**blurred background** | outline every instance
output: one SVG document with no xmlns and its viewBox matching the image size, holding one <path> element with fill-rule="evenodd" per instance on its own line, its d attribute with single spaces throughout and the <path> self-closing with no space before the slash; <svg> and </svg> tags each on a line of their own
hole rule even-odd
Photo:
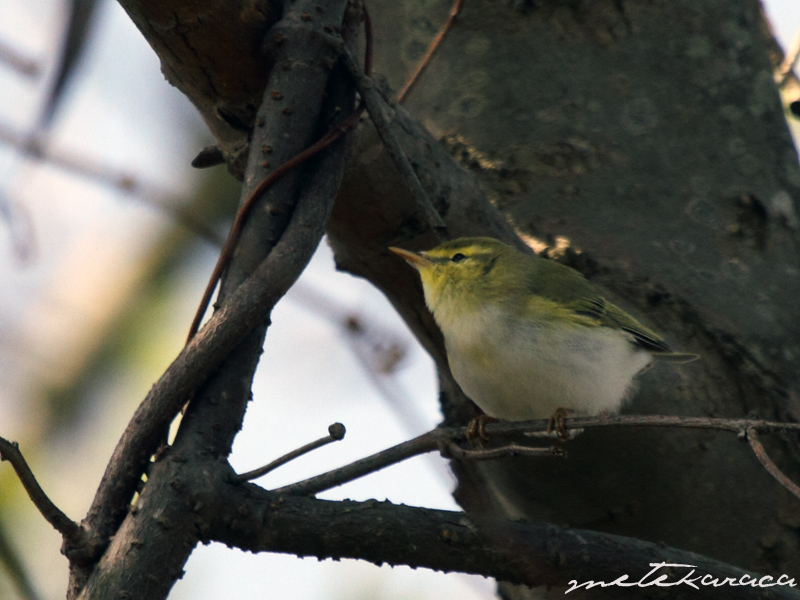
<svg viewBox="0 0 800 600">
<path fill-rule="evenodd" d="M 188 100 L 163 80 L 157 58 L 120 7 L 111 0 L 3 0 L 0 4 L 0 370 L 0 436 L 17 441 L 47 494 L 72 518 L 79 521 L 86 512 L 114 445 L 138 403 L 179 351 L 238 202 L 238 185 L 222 166 L 198 172 L 188 165 L 197 152 L 212 141 Z M 327 433 L 327 426 L 338 421 L 348 427 L 346 439 L 291 463 L 259 481 L 272 488 L 339 466 L 434 428 L 439 419 L 434 366 L 380 293 L 365 282 L 335 271 L 330 250 L 323 244 L 301 280 L 274 311 L 243 431 L 237 438 L 231 461 L 238 471 L 250 470 Z M 355 561 L 333 562 L 266 554 L 247 554 L 212 544 L 196 549 L 170 598 L 210 599 L 270 595 L 286 599 L 395 598 L 492 598 L 494 585 L 482 578 L 399 568 L 381 568 Z M 59 554 L 60 538 L 32 507 L 8 464 L 0 464 L 0 599 L 62 599 L 67 587 L 67 560 Z M 454 482 L 443 459 L 428 455 L 320 495 L 325 498 L 377 499 L 433 508 L 458 509 L 450 496 Z M 800 22 L 800 4 L 795 0 L 770 0 L 764 3 L 780 45 L 790 49 Z"/>
</svg>

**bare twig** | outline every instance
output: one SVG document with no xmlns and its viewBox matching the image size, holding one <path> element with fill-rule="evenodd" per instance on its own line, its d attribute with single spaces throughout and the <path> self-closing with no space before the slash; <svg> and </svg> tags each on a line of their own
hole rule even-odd
<svg viewBox="0 0 800 600">
<path fill-rule="evenodd" d="M 191 325 L 187 339 L 187 345 L 196 334 L 209 305 L 211 299 L 222 274 L 229 263 L 247 218 L 253 206 L 273 184 L 291 170 L 301 165 L 337 140 L 353 126 L 355 125 L 363 112 L 363 107 L 359 107 L 338 125 L 332 127 L 320 140 L 282 164 L 261 181 L 254 190 L 242 204 L 238 211 L 211 275 Z"/>
<path fill-rule="evenodd" d="M 362 71 L 353 57 L 346 51 L 342 56 L 350 74 L 382 142 L 413 196 L 418 208 L 427 222 L 437 233 L 442 234 L 446 229 L 446 225 L 428 198 L 411 164 L 393 133 L 389 120 L 383 110 L 384 101 L 378 92 L 372 79 Z"/>
<path fill-rule="evenodd" d="M 18 447 L 17 443 L 0 438 L 0 460 L 10 462 L 28 495 L 43 517 L 60 533 L 67 539 L 78 539 L 83 532 L 82 528 L 63 513 L 49 498 L 41 488 Z"/>
<path fill-rule="evenodd" d="M 649 415 L 642 416 L 634 415 L 614 415 L 599 417 L 574 417 L 565 419 L 565 426 L 569 429 L 577 429 L 599 427 L 630 426 L 637 427 L 646 426 L 717 430 L 740 433 L 749 427 L 761 432 L 794 431 L 800 432 L 800 423 L 790 423 L 774 422 L 757 419 L 737 419 Z M 486 431 L 491 434 L 496 433 L 508 434 L 546 431 L 546 426 L 542 428 L 542 423 L 547 424 L 548 420 L 536 420 L 534 421 L 506 422 L 486 425 Z"/>
<path fill-rule="evenodd" d="M 130 195 L 141 203 L 163 213 L 193 232 L 214 244 L 221 244 L 220 236 L 185 207 L 186 201 L 178 198 L 156 185 L 139 178 L 130 173 L 116 169 L 86 156 L 80 156 L 73 153 L 46 149 L 42 141 L 0 123 L 0 142 L 10 145 L 23 155 L 35 161 L 40 161 L 101 184 L 109 186 L 119 192 Z"/>
<path fill-rule="evenodd" d="M 248 481 L 258 478 L 287 463 L 301 456 L 335 441 L 339 441 L 344 438 L 346 431 L 344 426 L 340 423 L 335 423 L 328 427 L 329 434 L 324 437 L 300 447 L 257 469 L 242 474 L 238 474 L 231 478 L 233 483 Z"/>
<path fill-rule="evenodd" d="M 174 445 L 177 453 L 184 446 L 212 447 L 219 456 L 226 455 L 240 426 L 248 396 L 243 381 L 249 382 L 256 365 L 271 310 L 300 275 L 323 236 L 345 165 L 345 147 L 335 143 L 304 175 L 282 179 L 269 198 L 270 206 L 280 210 L 260 212 L 251 238 L 246 226 L 241 239 L 252 244 L 243 255 L 247 260 L 234 262 L 222 285 L 223 299 L 208 323 L 179 354 L 138 407 L 117 444 L 84 523 L 103 544 L 107 544 L 127 515 L 128 505 L 146 464 L 164 437 L 173 418 L 192 396 L 199 400 L 190 404 Z M 282 30 L 274 26 L 268 35 L 281 37 L 276 64 L 294 64 L 294 69 L 273 68 L 269 74 L 252 139 L 254 148 L 263 150 L 266 144 L 282 142 L 274 148 L 275 163 L 281 164 L 310 144 L 322 116 L 335 113 L 335 107 L 353 107 L 353 94 L 341 95 L 330 81 L 330 70 L 325 65 L 336 60 L 336 49 L 321 32 L 326 22 L 322 20 L 308 21 L 300 17 L 302 12 L 315 12 L 312 0 L 296 1 L 284 15 Z M 113 548 L 95 569 L 72 573 L 71 589 L 90 596 L 89 588 L 106 579 L 97 572 L 104 569 L 131 568 L 131 562 L 115 565 Z M 250 152 L 242 199 L 246 199 L 264 176 L 263 154 Z M 345 0 L 325 4 L 326 20 L 346 8 Z M 142 492 L 143 496 L 164 482 L 152 476 Z M 277 103 L 272 91 L 282 90 L 284 101 Z M 174 572 L 182 563 L 173 552 Z M 191 427 L 187 423 L 208 423 L 207 427 Z M 330 93 L 332 104 L 328 105 L 323 94 Z M 126 544 L 115 537 L 113 543 Z M 263 234 L 275 236 L 265 240 Z"/>
<path fill-rule="evenodd" d="M 363 103 L 340 123 L 334 126 L 318 141 L 282 164 L 263 179 L 239 208 L 233 224 L 221 251 L 190 327 L 187 344 L 197 332 L 222 274 L 229 263 L 247 218 L 253 206 L 272 185 L 287 173 L 305 162 L 332 144 L 356 124 L 363 113 L 364 109 Z M 366 8 L 364 8 L 365 38 L 366 42 L 365 55 L 365 69 L 370 73 L 373 53 L 371 24 Z"/>
<path fill-rule="evenodd" d="M 325 490 L 336 487 L 412 457 L 439 449 L 444 454 L 462 458 L 461 452 L 475 452 L 462 450 L 453 452 L 452 445 L 467 438 L 468 427 L 437 428 L 412 439 L 340 468 L 275 490 L 280 493 L 300 495 L 313 495 Z M 800 424 L 773 422 L 756 419 L 735 419 L 665 416 L 613 416 L 609 417 L 582 417 L 565 419 L 565 426 L 570 429 L 618 426 L 653 427 L 674 427 L 725 431 L 740 434 L 749 430 L 765 432 L 773 432 L 790 430 L 800 432 Z M 503 421 L 487 424 L 485 429 L 488 436 L 547 432 L 549 419 L 528 421 L 512 422 Z M 496 449 L 498 454 L 487 458 L 497 458 L 516 454 L 512 445 Z M 465 458 L 469 459 L 485 457 L 466 454 Z M 544 454 L 553 453 L 548 448 Z"/>
<path fill-rule="evenodd" d="M 535 447 L 523 446 L 513 443 L 498 448 L 467 450 L 462 448 L 454 443 L 451 443 L 446 446 L 447 451 L 452 457 L 464 460 L 471 460 L 475 461 L 492 460 L 509 457 L 520 456 L 543 457 L 543 456 L 562 457 L 566 457 L 566 453 L 563 449 L 554 446 L 546 447 Z"/>
<path fill-rule="evenodd" d="M 397 97 L 397 102 L 402 103 L 423 72 L 430 63 L 436 51 L 442 43 L 446 35 L 452 27 L 457 16 L 463 7 L 464 0 L 455 0 L 452 6 L 448 17 L 430 44 L 424 56 L 418 63 L 415 70 L 409 78 L 400 92 Z"/>
<path fill-rule="evenodd" d="M 410 440 L 349 464 L 345 466 L 303 481 L 273 490 L 277 493 L 297 495 L 313 495 L 325 490 L 338 486 L 389 466 L 403 461 L 414 456 L 437 450 L 442 443 L 450 443 L 452 437 L 465 428 L 443 429 L 437 428 Z"/>
<path fill-rule="evenodd" d="M 770 458 L 760 441 L 755 428 L 748 427 L 746 431 L 746 438 L 751 448 L 758 459 L 767 472 L 796 497 L 800 500 L 800 488 L 785 475 Z"/>
<path fill-rule="evenodd" d="M 24 56 L 0 39 L 0 62 L 7 65 L 22 75 L 33 78 L 38 76 L 41 71 L 41 67 L 38 62 L 30 58 Z"/>
</svg>

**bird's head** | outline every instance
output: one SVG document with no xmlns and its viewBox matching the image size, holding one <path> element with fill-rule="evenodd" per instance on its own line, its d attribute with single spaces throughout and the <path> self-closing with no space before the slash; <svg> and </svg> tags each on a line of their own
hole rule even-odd
<svg viewBox="0 0 800 600">
<path fill-rule="evenodd" d="M 504 288 L 497 283 L 513 277 L 512 269 L 514 262 L 512 258 L 515 249 L 495 239 L 484 237 L 461 238 L 446 242 L 429 251 L 414 252 L 394 247 L 388 248 L 420 272 L 427 305 L 435 313 L 446 305 L 448 309 L 465 309 L 474 308 L 474 304 L 488 301 Z"/>
</svg>

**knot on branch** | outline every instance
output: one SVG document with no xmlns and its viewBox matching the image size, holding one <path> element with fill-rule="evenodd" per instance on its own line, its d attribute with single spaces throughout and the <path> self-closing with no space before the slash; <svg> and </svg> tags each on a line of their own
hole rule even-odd
<svg viewBox="0 0 800 600">
<path fill-rule="evenodd" d="M 61 553 L 69 560 L 71 564 L 82 566 L 88 566 L 96 563 L 108 546 L 109 540 L 104 538 L 95 530 L 87 527 L 82 523 L 74 534 L 70 536 L 64 536 L 61 549 Z"/>
</svg>

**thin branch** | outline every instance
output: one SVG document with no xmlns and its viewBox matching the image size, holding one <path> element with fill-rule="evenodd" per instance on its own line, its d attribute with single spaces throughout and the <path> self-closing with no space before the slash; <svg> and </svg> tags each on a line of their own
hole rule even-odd
<svg viewBox="0 0 800 600">
<path fill-rule="evenodd" d="M 346 149 L 340 140 L 302 173 L 291 174 L 270 191 L 269 206 L 280 209 L 278 214 L 268 210 L 259 213 L 260 220 L 251 219 L 241 239 L 252 245 L 239 255 L 245 264 L 231 263 L 221 290 L 225 293 L 218 309 L 162 375 L 138 407 L 116 445 L 84 523 L 106 545 L 126 517 L 129 504 L 145 466 L 166 434 L 173 418 L 194 395 L 198 401 L 190 404 L 175 441 L 176 452 L 187 445 L 210 451 L 224 457 L 240 427 L 248 396 L 249 383 L 263 344 L 263 338 L 272 308 L 298 278 L 323 236 L 346 161 Z M 296 1 L 284 15 L 284 26 L 273 26 L 268 35 L 282 39 L 275 63 L 295 65 L 293 69 L 272 68 L 258 113 L 247 169 L 243 198 L 262 180 L 265 171 L 262 150 L 272 142 L 277 163 L 282 163 L 306 146 L 319 128 L 321 115 L 328 119 L 338 106 L 348 110 L 353 106 L 354 93 L 340 94 L 332 82 L 328 61 L 333 65 L 338 54 L 322 31 L 336 14 L 344 14 L 347 3 L 343 0 L 326 4 L 325 19 L 307 21 L 301 18 L 301 12 L 314 13 L 313 0 Z M 115 565 L 113 548 L 93 571 L 74 572 L 71 582 L 72 595 L 89 594 L 89 587 L 104 581 L 97 569 L 131 568 L 131 562 Z M 153 475 L 142 492 L 143 497 L 161 481 Z M 284 100 L 279 103 L 273 93 L 280 89 Z M 179 562 L 177 555 L 170 557 L 171 564 Z M 120 536 L 111 543 L 125 544 Z"/>
<path fill-rule="evenodd" d="M 128 194 L 146 206 L 152 207 L 213 244 L 221 244 L 220 236 L 185 207 L 189 203 L 184 199 L 177 198 L 165 190 L 130 173 L 109 166 L 87 156 L 80 156 L 70 152 L 47 150 L 41 140 L 35 139 L 0 122 L 0 142 L 13 147 L 21 154 L 32 160 L 44 162 L 68 172 L 110 187 L 123 194 Z"/>
<path fill-rule="evenodd" d="M 425 221 L 437 232 L 441 234 L 446 230 L 446 225 L 430 201 L 410 162 L 392 131 L 391 125 L 383 109 L 384 101 L 377 91 L 374 81 L 362 71 L 353 57 L 346 51 L 343 56 L 347 68 L 374 124 L 380 138 L 411 193 L 419 211 L 424 215 Z"/>
<path fill-rule="evenodd" d="M 233 224 L 210 277 L 190 327 L 187 343 L 196 335 L 214 292 L 224 270 L 229 264 L 245 223 L 254 205 L 271 186 L 288 172 L 299 166 L 332 144 L 353 127 L 363 114 L 364 108 L 363 103 L 340 123 L 331 127 L 321 139 L 283 163 L 263 179 L 242 204 L 238 210 Z M 370 73 L 372 64 L 373 44 L 370 18 L 364 6 L 365 37 L 366 41 L 365 56 L 365 69 Z"/>
<path fill-rule="evenodd" d="M 468 427 L 436 428 L 417 437 L 342 467 L 302 481 L 273 490 L 278 493 L 297 495 L 313 495 L 344 484 L 415 456 L 437 450 L 446 455 L 453 455 L 450 445 L 467 439 Z M 598 427 L 674 427 L 725 431 L 740 434 L 750 429 L 767 433 L 781 431 L 800 431 L 800 424 L 773 422 L 756 419 L 732 419 L 670 416 L 613 416 L 609 417 L 581 417 L 564 419 L 567 429 L 578 429 Z M 538 420 L 514 422 L 503 421 L 486 425 L 485 432 L 491 436 L 547 432 L 549 419 Z M 514 454 L 507 447 L 498 449 L 500 455 Z M 474 458 L 467 454 L 465 458 Z"/>
<path fill-rule="evenodd" d="M 232 483 L 237 483 L 254 480 L 303 455 L 336 441 L 340 441 L 345 438 L 346 428 L 340 423 L 335 423 L 328 427 L 329 435 L 309 443 L 284 455 L 262 467 L 242 474 L 237 474 L 231 478 Z"/>
<path fill-rule="evenodd" d="M 556 446 L 544 447 L 535 447 L 523 446 L 513 443 L 496 448 L 488 449 L 465 450 L 454 443 L 447 444 L 446 450 L 450 456 L 458 459 L 465 460 L 481 461 L 518 456 L 541 457 L 566 457 L 566 452 L 562 449 Z"/>
<path fill-rule="evenodd" d="M 10 67 L 18 73 L 25 76 L 33 78 L 38 77 L 41 71 L 41 67 L 39 63 L 33 59 L 24 56 L 15 49 L 8 45 L 2 40 L 0 40 L 0 62 Z"/>
<path fill-rule="evenodd" d="M 81 537 L 83 532 L 82 528 L 59 509 L 49 498 L 41 488 L 21 452 L 16 442 L 11 442 L 0 437 L 0 461 L 6 461 L 10 462 L 28 495 L 33 503 L 45 519 L 66 539 L 75 540 Z"/>
<path fill-rule="evenodd" d="M 751 448 L 758 459 L 767 472 L 796 497 L 800 500 L 800 488 L 785 475 L 770 458 L 760 441 L 755 428 L 749 427 L 746 431 L 747 440 Z"/>
<path fill-rule="evenodd" d="M 452 6 L 448 17 L 430 44 L 423 58 L 419 61 L 415 70 L 409 78 L 400 92 L 397 97 L 397 102 L 402 103 L 423 72 L 429 65 L 435 53 L 441 45 L 446 35 L 450 30 L 454 24 L 457 17 L 464 5 L 464 0 L 455 0 Z"/>
<path fill-rule="evenodd" d="M 455 428 L 449 429 L 437 428 L 412 439 L 349 464 L 345 466 L 302 481 L 279 488 L 273 491 L 279 494 L 308 496 L 316 494 L 322 491 L 336 487 L 410 458 L 439 449 L 442 443 L 448 443 L 465 428 Z"/>
<path fill-rule="evenodd" d="M 220 253 L 191 324 L 187 340 L 187 345 L 197 333 L 217 285 L 223 272 L 230 262 L 235 248 L 248 217 L 254 205 L 273 184 L 291 170 L 301 165 L 324 149 L 332 144 L 357 123 L 363 111 L 363 107 L 358 107 L 338 125 L 332 127 L 320 140 L 282 164 L 262 180 L 259 184 L 242 204 L 237 213 L 227 238 Z"/>
<path fill-rule="evenodd" d="M 614 427 L 618 426 L 629 427 L 671 427 L 727 431 L 739 434 L 749 428 L 768 433 L 783 431 L 800 431 L 800 423 L 788 423 L 767 421 L 759 419 L 737 419 L 651 415 L 613 415 L 600 417 L 576 417 L 566 418 L 564 422 L 567 429 L 578 429 L 600 427 Z M 490 434 L 497 433 L 504 434 L 527 433 L 546 431 L 548 420 L 532 420 L 534 421 L 503 422 L 486 425 L 486 432 Z"/>
</svg>

